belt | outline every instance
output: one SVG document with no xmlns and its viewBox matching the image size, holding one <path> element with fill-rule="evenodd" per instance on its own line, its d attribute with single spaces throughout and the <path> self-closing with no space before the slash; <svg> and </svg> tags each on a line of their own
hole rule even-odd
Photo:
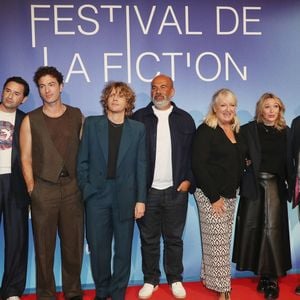
<svg viewBox="0 0 300 300">
<path fill-rule="evenodd" d="M 265 172 L 259 172 L 259 178 L 263 179 L 267 179 L 276 178 L 276 175 L 274 174 L 269 173 Z"/>
</svg>

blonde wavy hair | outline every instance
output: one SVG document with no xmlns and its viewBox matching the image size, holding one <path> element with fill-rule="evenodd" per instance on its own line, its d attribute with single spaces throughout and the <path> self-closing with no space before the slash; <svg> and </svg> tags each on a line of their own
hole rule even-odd
<svg viewBox="0 0 300 300">
<path fill-rule="evenodd" d="M 127 104 L 125 110 L 125 116 L 129 116 L 132 115 L 133 110 L 135 107 L 135 103 L 136 97 L 135 93 L 131 87 L 127 84 L 124 82 L 119 82 L 111 81 L 107 83 L 102 91 L 101 97 L 100 98 L 100 102 L 102 105 L 104 114 L 107 114 L 108 106 L 108 99 L 113 89 L 119 91 L 120 95 L 124 96 L 126 98 Z"/>
<path fill-rule="evenodd" d="M 284 116 L 285 111 L 285 107 L 281 99 L 273 93 L 268 92 L 266 93 L 265 93 L 261 96 L 256 104 L 256 110 L 254 120 L 255 120 L 259 123 L 263 123 L 263 111 L 264 105 L 267 99 L 274 99 L 277 104 L 278 104 L 279 108 L 279 112 L 278 117 L 275 121 L 274 127 L 279 130 L 282 130 L 287 127 L 286 122 Z"/>
<path fill-rule="evenodd" d="M 218 120 L 215 111 L 215 107 L 219 100 L 223 97 L 231 97 L 233 102 L 236 107 L 237 105 L 237 99 L 234 93 L 230 90 L 226 88 L 222 88 L 214 93 L 210 105 L 209 110 L 205 118 L 204 119 L 204 123 L 208 125 L 209 127 L 216 128 L 218 124 Z M 234 118 L 233 118 L 231 126 L 233 131 L 237 133 L 239 132 L 240 126 L 240 122 L 236 114 L 235 114 Z"/>
</svg>

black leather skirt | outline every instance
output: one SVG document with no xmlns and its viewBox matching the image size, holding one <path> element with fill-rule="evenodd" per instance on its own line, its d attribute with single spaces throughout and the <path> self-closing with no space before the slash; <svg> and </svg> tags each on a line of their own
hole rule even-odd
<svg viewBox="0 0 300 300">
<path fill-rule="evenodd" d="M 258 199 L 251 199 L 241 198 L 239 202 L 236 223 L 234 242 L 233 260 L 236 264 L 237 270 L 244 271 L 252 271 L 256 274 L 269 277 L 278 277 L 286 274 L 286 271 L 291 268 L 291 260 L 287 206 L 287 202 L 280 199 L 279 194 L 277 177 L 272 174 L 262 172 L 259 175 L 260 195 Z"/>
</svg>

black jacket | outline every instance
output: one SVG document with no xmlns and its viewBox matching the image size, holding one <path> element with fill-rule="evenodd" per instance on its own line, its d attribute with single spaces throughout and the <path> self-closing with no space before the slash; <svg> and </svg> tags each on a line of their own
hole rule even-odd
<svg viewBox="0 0 300 300">
<path fill-rule="evenodd" d="M 189 192 L 193 193 L 195 189 L 194 181 L 191 168 L 191 148 L 192 142 L 195 132 L 195 124 L 191 116 L 187 112 L 177 107 L 172 101 L 173 109 L 169 117 L 170 132 L 171 136 L 173 179 L 174 188 L 178 187 L 182 181 L 187 180 L 191 181 L 191 186 Z M 147 188 L 149 189 L 152 185 L 154 173 L 156 152 L 156 146 L 157 126 L 158 120 L 154 113 L 152 108 L 153 104 L 149 103 L 145 108 L 140 109 L 134 113 L 132 118 L 145 124 L 146 132 L 146 142 L 148 154 L 148 165 Z"/>
<path fill-rule="evenodd" d="M 193 144 L 192 155 L 192 165 L 197 187 L 200 188 L 211 203 L 218 201 L 221 196 L 228 198 L 235 198 L 240 181 L 241 176 L 244 169 L 245 146 L 240 141 L 239 134 L 235 134 L 235 136 L 237 143 L 233 144 L 226 136 L 222 128 L 218 126 L 215 128 L 210 127 L 203 122 L 197 129 Z"/>
<path fill-rule="evenodd" d="M 11 177 L 10 194 L 11 200 L 16 202 L 17 206 L 25 206 L 29 204 L 30 200 L 29 194 L 27 192 L 27 188 L 23 177 L 21 165 L 20 152 L 19 138 L 20 128 L 22 121 L 26 114 L 19 110 L 16 111 L 16 116 L 14 128 L 13 139 L 12 149 L 11 166 Z"/>
<path fill-rule="evenodd" d="M 295 182 L 298 168 L 299 164 L 299 160 L 300 142 L 300 115 L 293 120 L 291 125 L 292 139 L 292 150 L 293 164 L 294 162 L 293 168 L 294 166 L 293 175 L 293 190 L 294 188 Z M 295 207 L 296 200 L 295 202 L 294 200 L 293 207 Z"/>
<path fill-rule="evenodd" d="M 251 165 L 247 167 L 245 172 L 242 178 L 240 193 L 241 197 L 244 197 L 250 200 L 256 200 L 259 196 L 259 175 L 261 159 L 261 148 L 259 140 L 257 125 L 257 121 L 253 121 L 241 127 L 241 134 L 243 139 L 247 145 L 248 157 L 251 161 Z M 292 177 L 293 166 L 291 154 L 291 131 L 287 126 L 286 131 L 286 142 L 287 140 L 286 149 L 286 157 L 285 174 L 278 174 L 279 180 L 279 190 L 281 199 L 291 201 L 292 191 L 293 186 Z"/>
</svg>

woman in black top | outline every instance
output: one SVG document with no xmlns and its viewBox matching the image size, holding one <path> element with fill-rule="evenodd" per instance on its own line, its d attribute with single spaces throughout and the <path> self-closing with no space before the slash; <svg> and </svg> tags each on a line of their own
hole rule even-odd
<svg viewBox="0 0 300 300">
<path fill-rule="evenodd" d="M 283 116 L 285 109 L 283 103 L 277 96 L 271 93 L 264 93 L 256 104 L 255 120 L 241 127 L 241 135 L 248 147 L 247 160 L 247 168 L 242 178 L 239 203 L 236 224 L 233 259 L 237 264 L 237 269 L 242 271 L 247 270 L 261 276 L 257 287 L 258 292 L 264 292 L 267 299 L 278 299 L 279 291 L 277 278 L 285 274 L 291 267 L 291 262 L 287 205 L 287 200 L 290 200 L 292 167 L 290 135 Z"/>
<path fill-rule="evenodd" d="M 235 96 L 229 89 L 221 89 L 214 94 L 208 114 L 203 123 L 198 127 L 193 145 L 192 160 L 192 167 L 196 180 L 197 189 L 195 195 L 198 206 L 200 217 L 202 248 L 202 264 L 201 277 L 205 286 L 219 293 L 219 300 L 224 299 L 230 299 L 231 281 L 230 269 L 231 265 L 230 258 L 230 248 L 232 232 L 232 226 L 235 208 L 235 200 L 240 178 L 243 170 L 244 158 L 241 144 L 238 137 L 239 123 L 236 114 L 237 101 Z"/>
</svg>

